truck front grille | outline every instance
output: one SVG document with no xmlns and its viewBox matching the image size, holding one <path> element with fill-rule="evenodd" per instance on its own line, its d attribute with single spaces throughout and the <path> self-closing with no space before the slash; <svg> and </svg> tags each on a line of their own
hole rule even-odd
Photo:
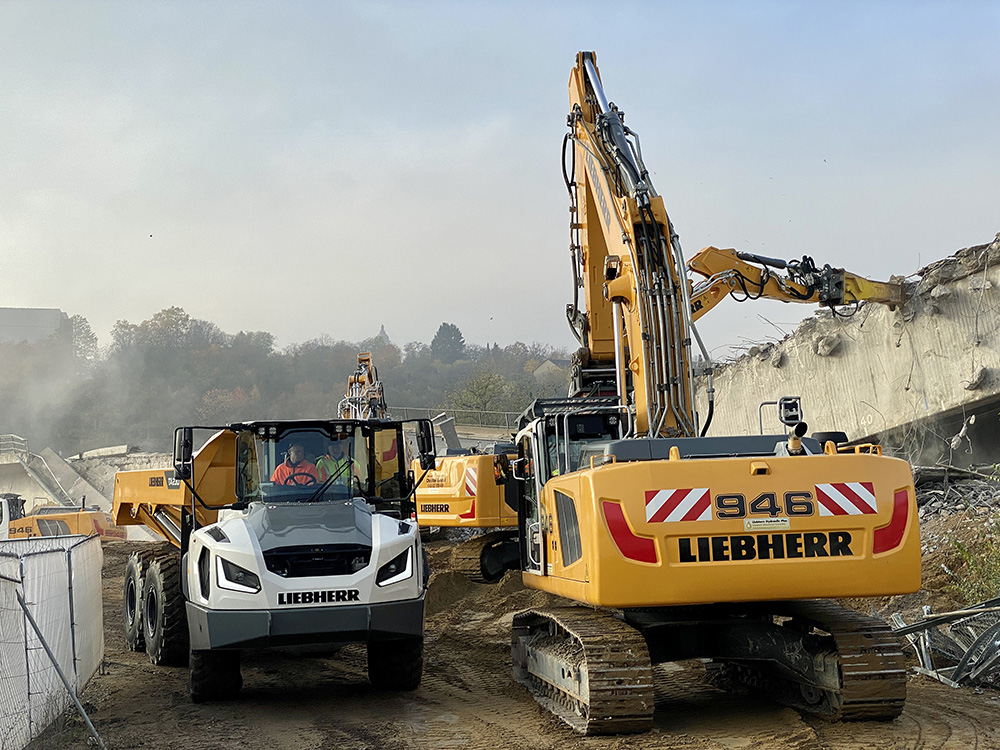
<svg viewBox="0 0 1000 750">
<path fill-rule="evenodd" d="M 319 545 L 276 548 L 263 553 L 265 564 L 269 571 L 286 578 L 295 578 L 313 576 L 327 576 L 348 575 L 364 568 L 369 564 L 371 556 L 371 547 L 360 545 Z"/>
</svg>

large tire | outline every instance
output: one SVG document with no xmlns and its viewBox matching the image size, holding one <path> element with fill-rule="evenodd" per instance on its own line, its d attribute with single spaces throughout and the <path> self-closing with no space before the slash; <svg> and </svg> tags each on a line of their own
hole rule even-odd
<svg viewBox="0 0 1000 750">
<path fill-rule="evenodd" d="M 375 689 L 394 691 L 407 691 L 414 690 L 420 685 L 423 665 L 423 637 L 381 641 L 369 641 L 367 645 L 368 669 L 369 680 Z"/>
<path fill-rule="evenodd" d="M 188 692 L 193 703 L 234 699 L 238 695 L 243 683 L 240 667 L 240 651 L 206 650 L 191 650 L 189 660 L 189 673 Z"/>
<path fill-rule="evenodd" d="M 123 618 L 126 644 L 129 650 L 138 652 L 144 650 L 145 646 L 142 619 L 142 595 L 144 579 L 143 572 L 145 561 L 142 555 L 136 552 L 129 556 L 126 566 L 123 594 Z"/>
<path fill-rule="evenodd" d="M 179 556 L 175 551 L 158 554 L 150 561 L 145 574 L 142 599 L 142 617 L 146 651 L 151 662 L 156 665 L 180 666 L 187 662 L 189 643 L 184 599 L 181 588 L 181 573 Z"/>
</svg>

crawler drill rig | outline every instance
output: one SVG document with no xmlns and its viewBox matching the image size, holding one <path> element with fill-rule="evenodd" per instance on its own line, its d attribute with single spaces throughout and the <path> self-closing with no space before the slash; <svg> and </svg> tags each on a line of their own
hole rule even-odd
<svg viewBox="0 0 1000 750">
<path fill-rule="evenodd" d="M 652 665 L 664 661 L 705 658 L 710 676 L 723 686 L 750 686 L 790 706 L 836 719 L 890 719 L 900 715 L 905 697 L 905 670 L 900 646 L 882 620 L 840 607 L 833 599 L 914 592 L 920 585 L 920 545 L 912 473 L 907 462 L 881 455 L 879 446 L 838 446 L 830 434 L 808 438 L 797 398 L 779 400 L 783 434 L 706 437 L 712 410 L 703 425 L 695 408 L 693 343 L 701 344 L 693 322 L 727 295 L 772 298 L 840 307 L 867 299 L 895 306 L 904 302 L 901 285 L 874 283 L 808 259 L 792 263 L 708 247 L 685 264 L 677 235 L 642 161 L 637 135 L 624 125 L 624 115 L 605 95 L 593 53 L 580 52 L 570 79 L 571 112 L 564 150 L 565 177 L 572 197 L 573 273 L 583 297 L 568 308 L 569 322 L 581 342 L 570 398 L 535 402 L 522 416 L 512 477 L 519 524 L 520 564 L 524 584 L 565 598 L 568 606 L 520 612 L 514 619 L 512 641 L 514 675 L 540 703 L 583 734 L 642 732 L 650 727 L 653 714 Z M 705 278 L 689 282 L 688 270 Z"/>
</svg>

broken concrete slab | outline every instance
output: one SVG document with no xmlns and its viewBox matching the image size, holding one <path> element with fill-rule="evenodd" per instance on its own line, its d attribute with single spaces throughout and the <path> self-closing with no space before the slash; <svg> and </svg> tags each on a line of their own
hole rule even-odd
<svg viewBox="0 0 1000 750">
<path fill-rule="evenodd" d="M 758 345 L 756 353 L 713 368 L 717 407 L 709 435 L 758 433 L 758 405 L 785 395 L 801 395 L 806 422 L 812 430 L 844 430 L 852 441 L 881 441 L 885 447 L 925 465 L 943 461 L 952 465 L 1000 462 L 1000 379 L 993 372 L 1000 364 L 1000 234 L 993 242 L 966 248 L 917 272 L 921 280 L 910 284 L 910 297 L 902 310 L 863 302 L 846 315 L 833 315 L 827 311 L 807 317 L 792 334 L 777 342 Z M 780 428 L 773 415 L 766 413 L 766 429 Z M 698 395 L 702 414 L 706 408 L 703 382 Z M 979 415 L 979 421 L 965 425 L 971 415 Z M 952 440 L 965 427 L 955 448 Z M 969 280 L 976 273 L 976 285 Z"/>
</svg>

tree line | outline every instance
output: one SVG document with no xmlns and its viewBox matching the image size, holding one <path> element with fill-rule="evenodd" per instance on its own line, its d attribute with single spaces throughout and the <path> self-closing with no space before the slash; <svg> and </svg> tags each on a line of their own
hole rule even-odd
<svg viewBox="0 0 1000 750">
<path fill-rule="evenodd" d="M 25 436 L 34 451 L 48 446 L 66 456 L 102 446 L 128 443 L 149 450 L 168 451 L 174 427 L 189 424 L 215 425 L 254 419 L 319 418 L 334 416 L 361 351 L 371 351 L 390 406 L 431 408 L 444 410 L 521 411 L 535 398 L 565 396 L 567 379 L 561 374 L 537 379 L 533 371 L 547 359 L 566 359 L 568 354 L 544 344 L 468 345 L 456 324 L 442 323 L 430 344 L 411 342 L 399 347 L 383 333 L 365 341 L 351 342 L 325 336 L 277 350 L 274 335 L 263 331 L 227 333 L 211 322 L 194 318 L 178 307 L 170 307 L 139 323 L 118 320 L 111 333 L 111 343 L 102 348 L 85 317 L 71 316 L 71 334 L 56 334 L 38 343 L 0 343 L 0 432 Z"/>
</svg>

